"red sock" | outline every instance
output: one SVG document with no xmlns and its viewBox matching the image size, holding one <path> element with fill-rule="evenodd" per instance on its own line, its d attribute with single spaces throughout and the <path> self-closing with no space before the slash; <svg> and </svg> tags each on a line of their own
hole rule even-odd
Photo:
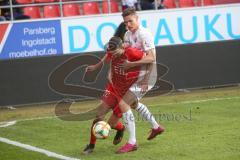
<svg viewBox="0 0 240 160">
<path fill-rule="evenodd" d="M 118 121 L 118 122 L 114 128 L 113 129 L 120 131 L 124 129 L 125 128 L 122 122 Z"/>
</svg>

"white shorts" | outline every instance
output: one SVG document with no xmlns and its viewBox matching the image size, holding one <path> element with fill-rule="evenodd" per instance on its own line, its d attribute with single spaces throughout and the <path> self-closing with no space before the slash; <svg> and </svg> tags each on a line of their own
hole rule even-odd
<svg viewBox="0 0 240 160">
<path fill-rule="evenodd" d="M 157 80 L 157 69 L 156 65 L 154 65 L 149 77 L 148 84 L 148 90 L 144 92 L 141 92 L 141 86 L 139 86 L 139 83 L 142 79 L 143 81 L 144 76 L 146 73 L 147 72 L 143 69 L 145 71 L 142 71 L 140 72 L 138 80 L 128 89 L 136 96 L 136 98 L 139 100 L 150 90 L 153 88 Z"/>
</svg>

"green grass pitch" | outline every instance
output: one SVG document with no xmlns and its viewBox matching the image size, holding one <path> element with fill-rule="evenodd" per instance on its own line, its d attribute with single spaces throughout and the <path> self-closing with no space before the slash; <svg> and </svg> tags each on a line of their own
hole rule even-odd
<svg viewBox="0 0 240 160">
<path fill-rule="evenodd" d="M 89 140 L 89 131 L 92 121 L 64 121 L 55 117 L 54 112 L 54 104 L 46 105 L 24 106 L 13 110 L 9 109 L 0 109 L 0 125 L 8 121 L 17 120 L 17 124 L 6 127 L 0 127 L 0 137 L 6 138 L 12 140 L 40 148 L 66 156 L 86 160 L 94 160 L 98 159 L 109 160 L 124 160 L 128 159 L 143 160 L 240 160 L 240 87 L 203 90 L 199 90 L 186 93 L 175 92 L 168 95 L 148 98 L 144 98 L 142 102 L 147 105 L 158 121 L 165 126 L 166 132 L 151 141 L 146 140 L 151 126 L 145 121 L 143 121 L 135 112 L 137 141 L 139 146 L 137 151 L 130 153 L 118 155 L 114 152 L 127 141 L 127 132 L 121 144 L 115 146 L 111 143 L 115 133 L 112 129 L 110 137 L 105 140 L 98 140 L 95 151 L 90 155 L 82 155 L 81 152 Z M 56 158 L 49 157 L 43 154 L 0 142 L 0 160 L 56 160 Z M 97 101 L 76 102 L 71 108 L 73 113 L 77 113 L 96 107 Z"/>
</svg>

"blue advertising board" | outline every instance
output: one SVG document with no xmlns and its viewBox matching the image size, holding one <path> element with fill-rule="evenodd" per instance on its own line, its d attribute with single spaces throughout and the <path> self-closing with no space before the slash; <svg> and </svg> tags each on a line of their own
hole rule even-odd
<svg viewBox="0 0 240 160">
<path fill-rule="evenodd" d="M 8 27 L 9 32 L 6 32 L 6 38 L 5 42 L 2 42 L 2 49 L 0 53 L 0 59 L 10 59 L 23 58 L 41 56 L 45 56 L 62 54 L 63 53 L 62 46 L 61 29 L 60 20 L 52 20 L 50 21 L 37 21 L 33 22 L 13 23 L 14 24 L 8 26 L 9 28 Z"/>
<path fill-rule="evenodd" d="M 63 54 L 85 53 L 88 52 L 103 51 L 105 45 L 115 32 L 118 26 L 123 20 L 120 13 L 114 14 L 87 16 L 64 18 L 56 20 L 47 20 L 20 22 L 12 22 L 8 24 L 0 24 L 0 59 L 12 59 L 33 57 L 46 56 L 51 56 Z M 142 26 L 148 28 L 151 32 L 154 38 L 155 46 L 176 45 L 211 42 L 240 39 L 240 4 L 229 4 L 229 5 L 198 7 L 180 9 L 152 11 L 138 12 L 140 22 Z"/>
</svg>

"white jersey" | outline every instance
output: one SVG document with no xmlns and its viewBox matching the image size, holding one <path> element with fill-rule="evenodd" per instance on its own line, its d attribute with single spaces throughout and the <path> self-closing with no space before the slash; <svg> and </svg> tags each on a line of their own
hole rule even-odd
<svg viewBox="0 0 240 160">
<path fill-rule="evenodd" d="M 132 33 L 131 31 L 127 31 L 124 36 L 124 43 L 130 46 L 141 50 L 145 52 L 148 50 L 153 49 L 155 50 L 155 48 L 153 36 L 150 31 L 150 30 L 145 28 L 141 26 L 140 26 L 136 32 Z"/>
<path fill-rule="evenodd" d="M 124 36 L 124 42 L 126 46 L 128 46 L 142 50 L 146 55 L 146 51 L 152 49 L 154 50 L 154 54 L 156 54 L 156 53 L 153 36 L 149 30 L 141 26 L 133 33 L 131 31 L 127 31 Z M 156 64 L 155 62 L 152 68 L 148 83 L 149 87 L 148 86 L 149 91 L 155 85 L 157 77 L 157 71 Z M 139 100 L 144 94 L 141 93 L 141 89 L 137 83 L 130 88 L 130 89 L 136 96 Z M 138 81 L 141 81 L 146 73 L 146 71 L 145 67 L 142 67 L 142 70 L 139 77 Z M 154 61 L 156 62 L 156 60 Z M 155 56 L 156 58 L 156 55 Z"/>
</svg>

